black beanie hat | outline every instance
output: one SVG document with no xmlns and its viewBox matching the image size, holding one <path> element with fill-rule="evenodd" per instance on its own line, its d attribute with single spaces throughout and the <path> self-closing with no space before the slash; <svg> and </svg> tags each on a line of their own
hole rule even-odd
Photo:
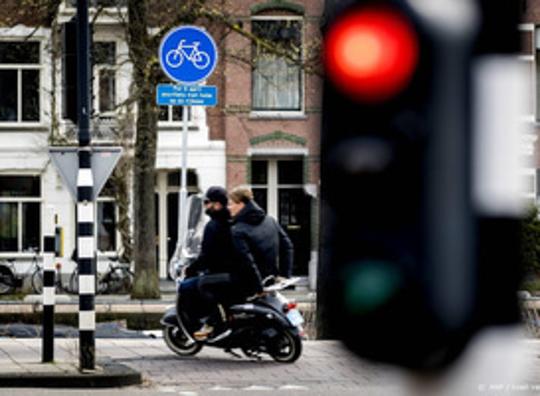
<svg viewBox="0 0 540 396">
<path fill-rule="evenodd" d="M 204 198 L 212 202 L 218 202 L 222 204 L 224 206 L 226 206 L 228 201 L 227 191 L 223 188 L 218 186 L 211 186 L 207 191 Z"/>
</svg>

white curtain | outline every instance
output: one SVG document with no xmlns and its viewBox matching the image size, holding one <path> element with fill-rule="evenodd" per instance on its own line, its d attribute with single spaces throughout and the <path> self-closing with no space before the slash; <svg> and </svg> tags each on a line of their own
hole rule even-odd
<svg viewBox="0 0 540 396">
<path fill-rule="evenodd" d="M 253 108 L 265 110 L 300 110 L 300 77 L 299 66 L 292 65 L 283 58 L 270 54 L 261 54 L 257 61 L 256 67 L 253 73 Z"/>
</svg>

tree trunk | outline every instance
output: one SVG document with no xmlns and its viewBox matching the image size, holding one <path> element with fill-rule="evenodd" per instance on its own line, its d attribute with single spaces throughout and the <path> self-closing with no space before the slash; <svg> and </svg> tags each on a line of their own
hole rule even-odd
<svg viewBox="0 0 540 396">
<path fill-rule="evenodd" d="M 147 5 L 145 0 L 128 0 L 129 25 L 128 26 L 129 38 L 128 42 L 133 63 L 133 74 L 137 95 L 137 111 L 135 153 L 133 168 L 134 174 L 133 192 L 134 214 L 134 244 L 135 277 L 132 292 L 132 298 L 159 298 L 160 294 L 156 255 L 155 198 L 154 200 L 156 147 L 157 135 L 157 110 L 154 101 L 150 99 L 155 97 L 155 87 L 154 80 L 151 75 L 151 50 L 149 43 L 147 20 Z"/>
</svg>

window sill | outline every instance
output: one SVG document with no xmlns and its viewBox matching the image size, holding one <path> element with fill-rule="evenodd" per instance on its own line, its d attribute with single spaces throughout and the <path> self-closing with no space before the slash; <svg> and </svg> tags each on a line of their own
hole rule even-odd
<svg viewBox="0 0 540 396">
<path fill-rule="evenodd" d="M 308 118 L 304 112 L 296 111 L 251 111 L 249 115 L 249 119 L 258 120 L 266 119 L 287 120 L 305 120 Z"/>
<path fill-rule="evenodd" d="M 162 122 L 158 123 L 158 130 L 161 131 L 168 131 L 177 132 L 183 130 L 183 122 Z M 188 131 L 192 132 L 195 131 L 199 131 L 199 126 L 192 123 L 193 122 L 188 122 Z"/>
<path fill-rule="evenodd" d="M 0 122 L 0 131 L 7 131 L 5 130 L 14 131 L 26 131 L 33 132 L 37 131 L 44 132 L 49 130 L 48 126 L 44 124 L 40 123 L 11 123 L 7 122 L 7 123 Z"/>
<path fill-rule="evenodd" d="M 0 255 L 0 260 L 13 259 L 31 259 L 35 257 L 35 253 L 21 252 L 1 252 Z M 42 253 L 37 251 L 37 255 L 38 259 L 40 258 Z"/>
</svg>

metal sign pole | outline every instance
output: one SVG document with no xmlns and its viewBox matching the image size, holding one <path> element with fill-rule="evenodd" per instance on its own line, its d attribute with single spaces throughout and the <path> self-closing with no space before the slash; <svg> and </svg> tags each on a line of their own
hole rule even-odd
<svg viewBox="0 0 540 396">
<path fill-rule="evenodd" d="M 177 258 L 181 258 L 181 248 L 185 238 L 187 215 L 186 211 L 187 201 L 187 175 L 188 171 L 187 164 L 188 140 L 188 113 L 191 111 L 190 106 L 184 106 L 182 114 L 183 125 L 182 134 L 181 170 L 180 192 L 179 197 L 179 206 L 178 229 L 178 234 L 176 251 L 178 255 Z"/>
<path fill-rule="evenodd" d="M 78 0 L 77 5 L 77 54 L 78 92 L 78 119 L 79 167 L 77 179 L 77 257 L 79 272 L 79 362 L 81 370 L 95 370 L 95 312 L 94 308 L 95 286 L 95 250 L 94 227 L 94 185 L 92 169 L 92 157 L 90 129 L 89 130 L 91 109 L 90 92 L 90 64 L 89 60 L 90 42 L 88 15 L 88 0 Z"/>
</svg>

